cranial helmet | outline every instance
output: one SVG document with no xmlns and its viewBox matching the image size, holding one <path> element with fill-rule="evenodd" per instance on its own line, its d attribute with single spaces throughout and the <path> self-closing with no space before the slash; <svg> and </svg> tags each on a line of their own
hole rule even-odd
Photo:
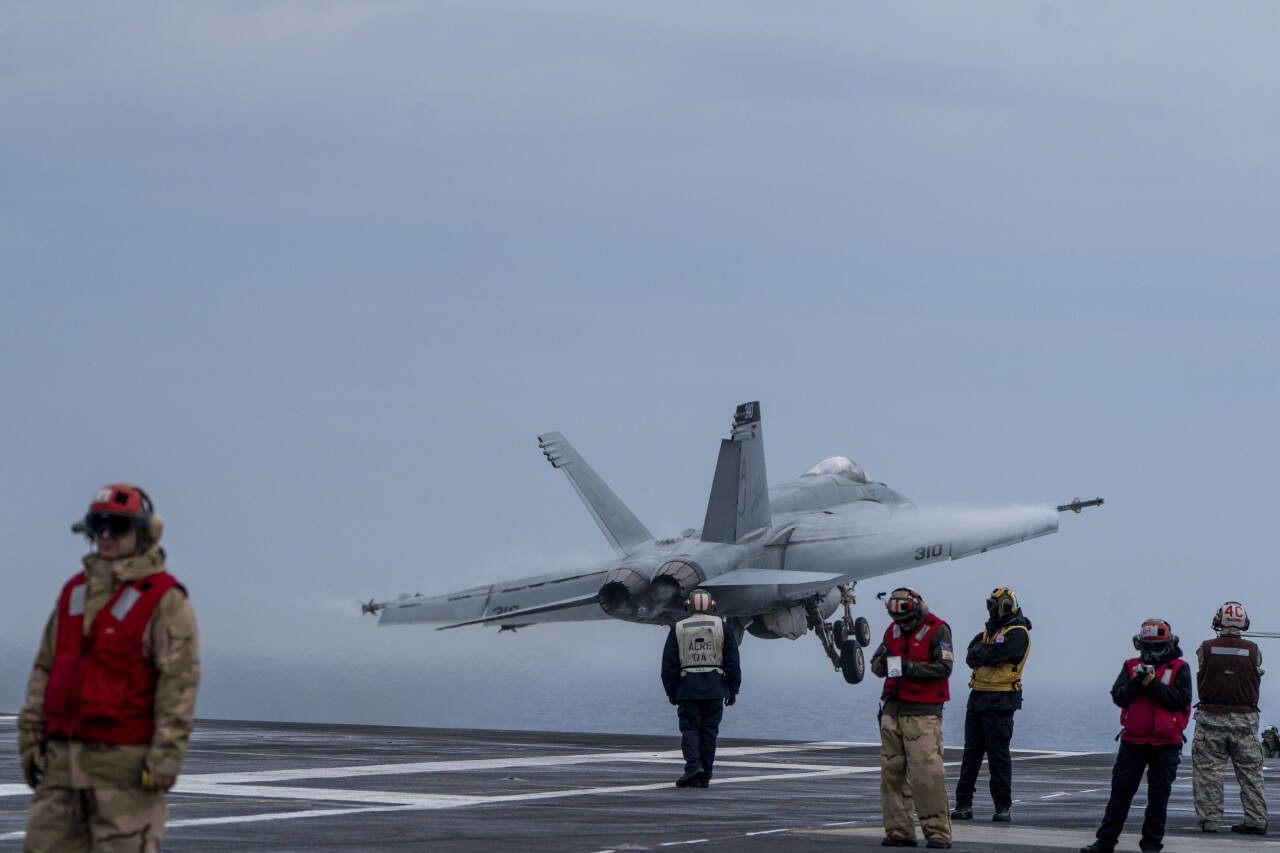
<svg viewBox="0 0 1280 853">
<path fill-rule="evenodd" d="M 906 587 L 901 587 L 892 591 L 885 600 L 885 605 L 890 617 L 896 621 L 910 620 L 920 614 L 924 605 L 922 597 L 917 591 Z"/>
<path fill-rule="evenodd" d="M 1230 601 L 1219 607 L 1213 619 L 1212 625 L 1213 631 L 1220 631 L 1224 629 L 1230 629 L 1247 630 L 1250 625 L 1250 620 L 1244 607 L 1240 602 Z"/>
<path fill-rule="evenodd" d="M 687 604 L 687 610 L 691 613 L 711 613 L 715 611 L 716 605 L 714 600 L 706 590 L 700 589 L 696 589 L 690 594 Z"/>
<path fill-rule="evenodd" d="M 1178 637 L 1172 633 L 1171 626 L 1164 619 L 1151 618 L 1143 622 L 1138 633 L 1134 635 L 1133 642 L 1134 648 L 1139 651 L 1143 661 L 1149 663 L 1162 661 L 1170 657 L 1178 642 Z"/>
<path fill-rule="evenodd" d="M 1020 610 L 1015 594 L 1011 589 L 1004 587 L 995 588 L 986 601 L 986 605 L 990 619 L 994 621 L 1003 622 L 1018 614 Z"/>
<path fill-rule="evenodd" d="M 122 536 L 134 531 L 138 534 L 140 547 L 147 547 L 160 539 L 163 531 L 163 521 L 146 492 L 138 486 L 125 483 L 116 483 L 103 486 L 94 493 L 88 510 L 83 518 L 72 526 L 72 532 L 83 534 L 90 540 L 108 530 L 112 536 Z"/>
<path fill-rule="evenodd" d="M 1266 735 L 1270 735 L 1274 738 L 1280 739 L 1280 729 L 1273 725 L 1263 730 L 1262 735 L 1265 739 Z"/>
</svg>

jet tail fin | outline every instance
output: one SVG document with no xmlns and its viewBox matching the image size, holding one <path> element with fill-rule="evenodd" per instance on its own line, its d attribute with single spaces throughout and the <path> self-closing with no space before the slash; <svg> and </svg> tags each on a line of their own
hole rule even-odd
<svg viewBox="0 0 1280 853">
<path fill-rule="evenodd" d="M 722 441 L 701 537 L 703 541 L 734 543 L 771 523 L 771 513 L 760 423 L 761 419 L 759 402 L 739 404 L 735 413 L 731 437 Z"/>
<path fill-rule="evenodd" d="M 597 524 L 619 556 L 624 556 L 640 545 L 652 540 L 653 536 L 559 432 L 551 432 L 538 436 L 539 446 L 553 467 L 563 470 Z"/>
</svg>

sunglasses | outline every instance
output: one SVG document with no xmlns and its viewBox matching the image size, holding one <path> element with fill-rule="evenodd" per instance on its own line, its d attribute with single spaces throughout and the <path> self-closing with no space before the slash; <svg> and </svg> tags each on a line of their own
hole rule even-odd
<svg viewBox="0 0 1280 853">
<path fill-rule="evenodd" d="M 109 533 L 113 537 L 121 537 L 136 529 L 137 522 L 134 517 L 107 513 L 90 513 L 85 520 L 86 528 L 97 538 Z"/>
</svg>

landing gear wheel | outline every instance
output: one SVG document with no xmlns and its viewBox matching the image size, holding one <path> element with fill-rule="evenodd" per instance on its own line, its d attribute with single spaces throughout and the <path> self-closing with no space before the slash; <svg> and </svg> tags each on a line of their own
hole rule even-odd
<svg viewBox="0 0 1280 853">
<path fill-rule="evenodd" d="M 860 646 L 867 647 L 870 642 L 870 628 L 868 620 L 862 616 L 854 620 L 853 629 L 853 634 Z"/>
<path fill-rule="evenodd" d="M 834 640 L 837 646 L 842 645 L 846 639 L 845 626 L 844 620 L 840 619 L 831 623 L 833 632 Z"/>
<path fill-rule="evenodd" d="M 858 684 L 863 680 L 865 673 L 865 663 L 862 648 L 855 639 L 847 639 L 841 646 L 840 654 L 842 674 L 847 683 Z"/>
</svg>

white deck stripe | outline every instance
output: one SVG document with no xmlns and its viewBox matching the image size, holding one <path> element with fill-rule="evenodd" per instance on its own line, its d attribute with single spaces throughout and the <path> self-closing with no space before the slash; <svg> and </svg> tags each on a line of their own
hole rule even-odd
<svg viewBox="0 0 1280 853">
<path fill-rule="evenodd" d="M 389 811 L 423 811 L 592 795 L 668 789 L 670 782 L 474 796 L 247 784 L 254 782 L 282 781 L 309 778 L 328 778 L 502 768 L 517 766 L 559 766 L 604 761 L 617 761 L 622 755 L 633 761 L 680 761 L 679 751 L 630 753 L 601 753 L 509 759 L 444 761 L 238 773 L 196 774 L 182 778 L 174 790 L 179 793 L 284 800 L 316 800 L 366 804 L 359 806 L 171 820 L 166 825 L 172 828 L 310 818 Z M 873 765 L 855 766 L 798 765 L 804 769 L 777 773 L 717 778 L 716 785 L 879 773 L 879 762 Z M 723 748 L 718 754 L 752 755 L 840 748 L 846 744 L 824 743 Z M 31 791 L 24 785 L 0 785 L 0 796 L 29 795 Z M 1036 757 L 1071 757 L 1081 753 L 1032 753 L 1015 757 L 1015 761 Z M 786 764 L 763 762 L 724 762 L 760 768 L 788 768 Z M 0 833 L 0 840 L 23 839 L 23 832 Z M 949 767 L 960 762 L 944 762 Z"/>
<path fill-rule="evenodd" d="M 993 850 L 1015 844 L 1027 847 L 1042 847 L 1074 849 L 1093 840 L 1092 828 L 1074 830 L 1018 826 L 1000 827 L 952 823 L 953 841 L 968 844 L 986 844 Z M 1256 851 L 1280 849 L 1280 842 L 1236 839 L 1218 833 L 1210 841 L 1198 836 L 1166 835 L 1163 839 L 1164 853 L 1203 853 L 1210 848 L 1216 853 L 1232 853 L 1236 851 Z M 880 825 L 868 825 L 863 827 L 834 830 L 796 830 L 797 834 L 815 834 L 841 836 L 878 837 L 885 833 Z M 1116 850 L 1136 848 L 1138 837 L 1137 833 L 1128 833 L 1122 836 Z"/>
<path fill-rule="evenodd" d="M 609 763 L 623 761 L 657 762 L 684 761 L 680 750 L 663 751 L 615 752 L 598 752 L 583 754 L 534 756 L 488 759 L 462 759 L 435 761 L 305 768 L 242 772 L 196 774 L 182 777 L 177 790 L 182 790 L 184 781 L 220 783 L 297 781 L 305 779 L 348 778 L 368 776 L 506 769 L 525 767 L 553 767 L 595 763 Z M 779 744 L 754 747 L 723 747 L 717 750 L 717 758 L 840 749 L 847 745 L 832 743 L 811 744 Z"/>
</svg>

